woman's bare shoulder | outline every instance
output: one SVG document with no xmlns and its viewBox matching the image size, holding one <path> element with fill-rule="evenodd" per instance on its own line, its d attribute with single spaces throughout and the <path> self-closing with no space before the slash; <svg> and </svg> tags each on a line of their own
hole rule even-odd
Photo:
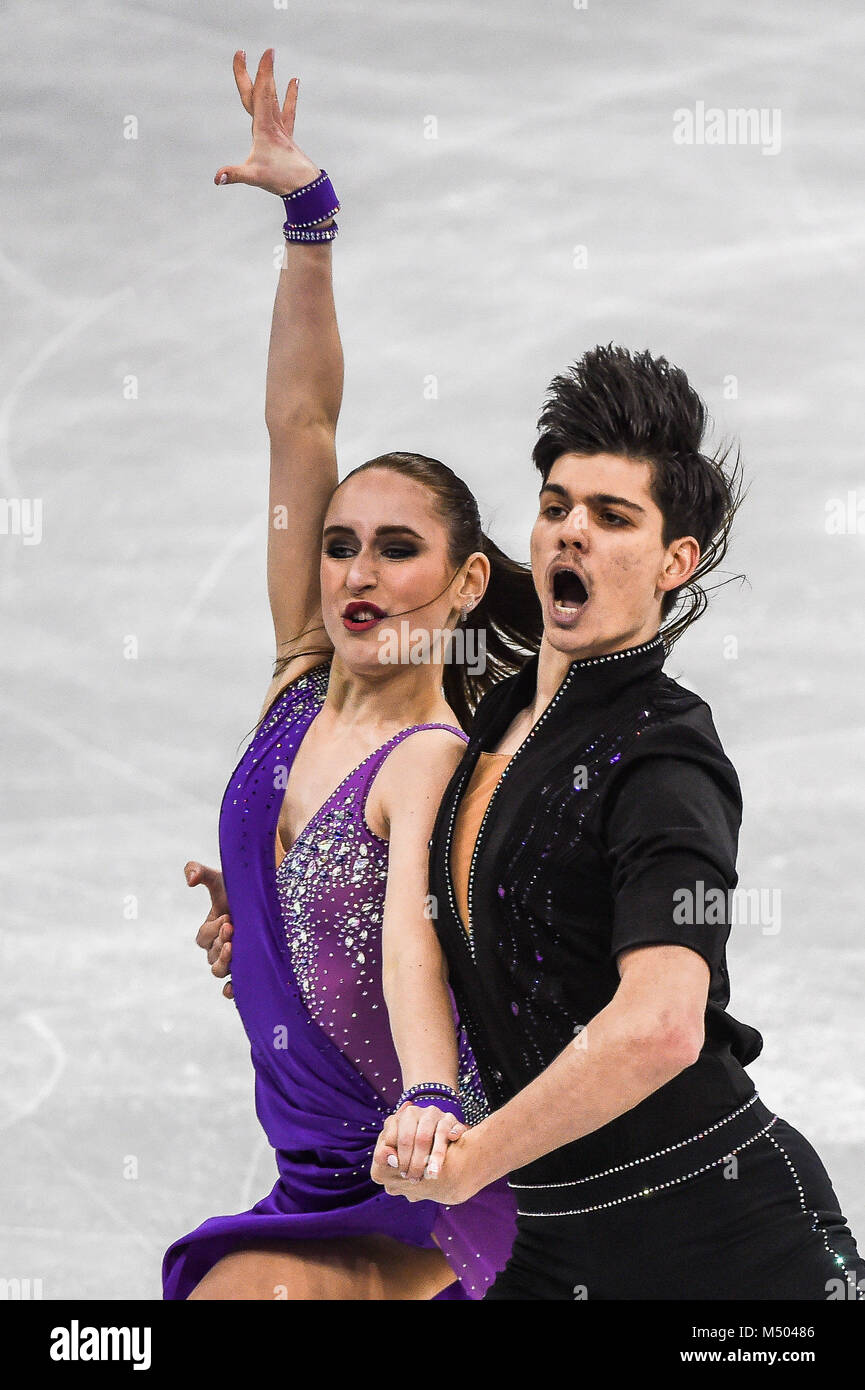
<svg viewBox="0 0 865 1390">
<path fill-rule="evenodd" d="M 455 723 L 455 727 L 440 728 L 418 728 L 399 742 L 389 755 L 377 779 L 380 803 L 386 815 L 389 809 L 405 802 L 407 790 L 415 802 L 429 798 L 438 801 L 460 762 L 467 746 L 465 737 L 460 734 Z"/>
<path fill-rule="evenodd" d="M 262 720 L 274 702 L 288 687 L 319 666 L 329 665 L 332 654 L 318 653 L 309 653 L 292 659 L 271 681 L 266 694 L 260 717 Z"/>
</svg>

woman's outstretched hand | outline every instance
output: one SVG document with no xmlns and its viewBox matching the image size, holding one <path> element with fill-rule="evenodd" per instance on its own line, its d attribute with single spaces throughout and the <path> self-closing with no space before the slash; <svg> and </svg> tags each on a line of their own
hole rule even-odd
<svg viewBox="0 0 865 1390">
<path fill-rule="evenodd" d="M 321 171 L 299 148 L 293 138 L 299 79 L 295 77 L 289 82 L 284 102 L 280 108 L 274 80 L 274 52 L 272 48 L 265 51 L 260 60 L 254 83 L 248 75 L 245 52 L 236 51 L 233 61 L 234 76 L 243 106 L 252 118 L 252 149 L 245 163 L 237 166 L 224 166 L 217 171 L 214 180 L 215 184 L 240 183 L 262 188 L 281 197 L 311 182 Z"/>
</svg>

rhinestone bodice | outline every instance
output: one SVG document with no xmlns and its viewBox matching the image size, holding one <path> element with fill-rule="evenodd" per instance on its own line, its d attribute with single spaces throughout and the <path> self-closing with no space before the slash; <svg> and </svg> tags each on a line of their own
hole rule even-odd
<svg viewBox="0 0 865 1390">
<path fill-rule="evenodd" d="M 308 1013 L 386 1100 L 396 1099 L 401 1089 L 399 1067 L 390 1034 L 382 992 L 381 932 L 388 864 L 387 847 L 366 827 L 361 806 L 361 792 L 356 780 L 322 807 L 314 826 L 307 827 L 282 860 L 277 871 L 277 890 L 293 971 Z"/>
<path fill-rule="evenodd" d="M 388 868 L 388 843 L 369 828 L 364 811 L 374 778 L 394 746 L 419 729 L 452 727 L 439 724 L 423 724 L 403 729 L 354 768 L 321 806 L 282 859 L 276 872 L 277 893 L 293 974 L 308 1016 L 321 1028 L 388 1106 L 394 1103 L 403 1089 L 400 1068 L 390 1030 L 382 983 L 382 929 Z M 475 1123 L 487 1111 L 470 1048 L 460 1031 L 460 1089 L 469 1123 Z M 326 667 L 317 668 L 301 692 L 302 703 L 287 701 L 283 715 L 290 723 L 296 710 L 308 726 L 327 694 Z"/>
</svg>

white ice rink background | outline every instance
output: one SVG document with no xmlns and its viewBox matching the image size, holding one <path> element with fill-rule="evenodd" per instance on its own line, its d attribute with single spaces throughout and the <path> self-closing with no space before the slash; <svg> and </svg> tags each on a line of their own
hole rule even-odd
<svg viewBox="0 0 865 1390">
<path fill-rule="evenodd" d="M 824 1159 L 860 1245 L 865 1239 L 865 1066 L 862 1049 L 865 730 L 863 687 L 865 173 L 862 82 L 865 16 L 851 3 L 598 0 L 482 3 L 334 0 L 27 4 L 12 0 L 2 14 L 0 487 L 7 520 L 0 539 L 2 803 L 0 1277 L 42 1280 L 43 1297 L 158 1298 L 163 1248 L 209 1215 L 246 1209 L 273 1185 L 273 1161 L 253 1114 L 252 1073 L 241 1025 L 193 941 L 206 901 L 182 880 L 187 857 L 216 862 L 216 817 L 223 786 L 259 709 L 273 653 L 264 585 L 267 450 L 262 391 L 282 206 L 256 189 L 213 187 L 213 171 L 247 156 L 249 128 L 230 75 L 233 49 L 276 47 L 278 84 L 301 74 L 297 140 L 332 175 L 343 202 L 334 266 L 347 381 L 339 439 L 342 471 L 390 447 L 442 456 L 471 482 L 493 538 L 524 559 L 538 485 L 529 458 L 538 406 L 550 376 L 597 341 L 648 347 L 685 366 L 724 434 L 739 435 L 751 486 L 726 568 L 750 582 L 725 586 L 666 667 L 707 699 L 745 790 L 739 882 L 779 897 L 780 921 L 737 925 L 730 945 L 733 1014 L 763 1031 L 765 1052 L 750 1070 L 766 1103 L 807 1134 Z M 711 110 L 762 112 L 753 138 L 697 143 Z"/>
</svg>

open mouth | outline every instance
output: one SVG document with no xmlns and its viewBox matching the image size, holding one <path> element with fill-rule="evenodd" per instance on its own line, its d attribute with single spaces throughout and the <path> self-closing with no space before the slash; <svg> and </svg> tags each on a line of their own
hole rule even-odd
<svg viewBox="0 0 865 1390">
<path fill-rule="evenodd" d="M 567 612 L 577 611 L 584 605 L 588 598 L 588 591 L 580 578 L 574 571 L 567 569 L 560 569 L 554 573 L 552 583 L 553 603 L 555 608 L 560 611 Z"/>
<path fill-rule="evenodd" d="M 342 615 L 344 626 L 348 629 L 354 631 L 360 631 L 371 627 L 387 615 L 376 605 L 368 602 L 354 601 L 347 605 Z"/>
</svg>

